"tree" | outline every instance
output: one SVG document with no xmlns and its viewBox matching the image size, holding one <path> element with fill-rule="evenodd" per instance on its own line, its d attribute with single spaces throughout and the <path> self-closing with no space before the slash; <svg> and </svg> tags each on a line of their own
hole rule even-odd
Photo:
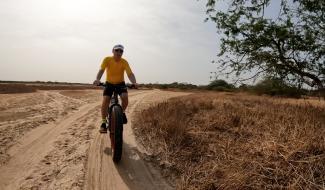
<svg viewBox="0 0 325 190">
<path fill-rule="evenodd" d="M 272 2 L 281 2 L 277 16 L 266 16 L 265 12 L 270 8 L 270 0 L 231 0 L 227 11 L 216 10 L 217 0 L 208 0 L 207 5 L 207 12 L 208 16 L 207 20 L 211 20 L 216 23 L 218 31 L 221 35 L 221 44 L 218 63 L 218 71 L 222 71 L 227 74 L 235 74 L 241 81 L 253 78 L 257 78 L 262 75 L 266 75 L 280 78 L 289 82 L 300 86 L 306 84 L 312 87 L 324 88 L 325 84 L 325 15 L 325 0 L 281 0 Z M 254 73 L 248 76 L 247 73 Z"/>
<path fill-rule="evenodd" d="M 304 93 L 302 90 L 295 87 L 290 86 L 287 84 L 282 80 L 278 78 L 268 77 L 265 78 L 257 83 L 252 89 L 255 93 L 260 94 L 267 94 L 273 96 L 285 96 L 289 97 L 300 98 Z"/>
<path fill-rule="evenodd" d="M 209 90 L 216 90 L 225 91 L 235 88 L 235 86 L 231 84 L 228 84 L 225 80 L 215 79 L 215 80 L 209 83 L 206 88 Z"/>
</svg>

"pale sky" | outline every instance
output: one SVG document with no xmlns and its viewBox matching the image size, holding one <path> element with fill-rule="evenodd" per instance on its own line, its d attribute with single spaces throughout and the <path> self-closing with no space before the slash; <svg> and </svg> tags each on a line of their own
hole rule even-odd
<svg viewBox="0 0 325 190">
<path fill-rule="evenodd" d="M 215 59 L 219 47 L 215 25 L 210 22 L 205 23 L 205 0 L 198 1 L 194 0 L 0 0 L 0 80 L 39 81 L 54 81 L 92 83 L 103 58 L 111 55 L 112 47 L 116 44 L 122 44 L 126 47 L 123 57 L 127 59 L 139 83 L 160 83 L 183 82 L 195 84 L 207 84 L 210 80 L 210 72 L 215 71 L 216 66 L 210 62 Z"/>
</svg>

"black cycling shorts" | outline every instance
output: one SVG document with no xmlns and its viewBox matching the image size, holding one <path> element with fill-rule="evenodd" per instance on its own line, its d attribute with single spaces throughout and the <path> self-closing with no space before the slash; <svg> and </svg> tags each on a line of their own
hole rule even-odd
<svg viewBox="0 0 325 190">
<path fill-rule="evenodd" d="M 103 94 L 103 96 L 107 96 L 111 97 L 115 89 L 119 96 L 120 95 L 123 93 L 127 93 L 127 88 L 125 82 L 122 82 L 118 84 L 113 84 L 106 82 L 106 84 Z"/>
</svg>

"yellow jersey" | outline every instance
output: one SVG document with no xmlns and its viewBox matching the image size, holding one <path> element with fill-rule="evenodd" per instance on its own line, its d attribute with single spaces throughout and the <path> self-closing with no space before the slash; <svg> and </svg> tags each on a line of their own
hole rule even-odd
<svg viewBox="0 0 325 190">
<path fill-rule="evenodd" d="M 124 82 L 124 72 L 125 70 L 128 76 L 133 73 L 128 63 L 125 59 L 121 58 L 118 62 L 112 57 L 106 57 L 103 61 L 101 65 L 101 69 L 104 70 L 106 69 L 106 81 L 112 84 L 117 84 L 123 82 Z"/>
</svg>

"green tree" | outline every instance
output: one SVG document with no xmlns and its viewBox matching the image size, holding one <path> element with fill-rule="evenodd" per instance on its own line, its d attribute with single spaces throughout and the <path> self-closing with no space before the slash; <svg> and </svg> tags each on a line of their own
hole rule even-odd
<svg viewBox="0 0 325 190">
<path fill-rule="evenodd" d="M 299 98 L 304 94 L 303 90 L 299 89 L 295 87 L 290 86 L 284 81 L 282 79 L 270 77 L 266 77 L 255 85 L 252 89 L 255 93 L 260 94 L 267 94 L 273 96 L 285 96 L 290 97 Z"/>
<path fill-rule="evenodd" d="M 294 84 L 299 85 L 306 84 L 312 87 L 324 88 L 325 84 L 325 15 L 325 0 L 281 0 L 272 2 L 281 2 L 278 12 L 276 17 L 265 16 L 265 12 L 270 6 L 271 0 L 236 0 L 226 1 L 230 4 L 226 11 L 216 9 L 219 0 L 208 0 L 207 7 L 208 20 L 215 22 L 219 33 L 221 34 L 221 44 L 218 61 L 216 60 L 219 65 L 218 69 L 236 74 L 239 80 L 245 79 L 256 78 L 262 75 L 273 76 Z M 254 74 L 247 76 L 248 73 Z"/>
<path fill-rule="evenodd" d="M 211 82 L 207 85 L 206 89 L 210 90 L 214 90 L 227 91 L 231 89 L 235 88 L 235 86 L 226 82 L 225 80 L 215 79 L 217 80 L 215 80 Z"/>
</svg>

